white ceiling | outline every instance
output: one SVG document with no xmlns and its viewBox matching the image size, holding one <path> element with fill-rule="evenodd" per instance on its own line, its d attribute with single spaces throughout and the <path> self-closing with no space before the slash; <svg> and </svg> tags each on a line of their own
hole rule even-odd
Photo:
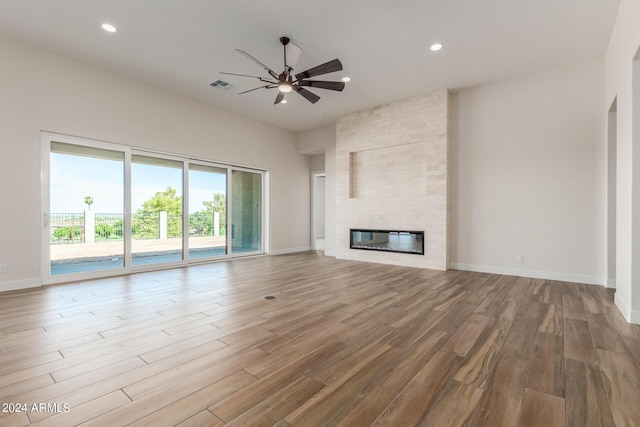
<svg viewBox="0 0 640 427">
<path fill-rule="evenodd" d="M 337 116 L 446 88 L 459 89 L 572 62 L 604 55 L 620 0 L 395 0 L 327 0 L 315 2 L 301 0 L 0 0 L 0 35 L 34 45 L 196 98 L 212 105 L 294 131 L 300 131 L 331 123 Z M 288 105 L 273 105 L 277 89 L 256 91 L 238 96 L 238 92 L 260 86 L 259 81 L 247 78 L 221 75 L 220 71 L 269 76 L 261 68 L 233 50 L 244 49 L 277 72 L 282 72 L 282 48 L 278 40 L 280 36 L 287 36 L 305 51 L 295 71 L 302 71 L 335 58 L 342 60 L 344 71 L 316 78 L 333 81 L 348 75 L 352 80 L 342 93 L 313 88 L 322 99 L 314 105 L 295 93 L 287 95 Z M 236 86 L 226 92 L 214 89 L 208 85 L 219 78 Z M 100 26 L 109 21 L 119 29 L 115 34 L 106 33 Z M 441 42 L 445 47 L 435 54 L 428 48 L 433 42 Z"/>
</svg>

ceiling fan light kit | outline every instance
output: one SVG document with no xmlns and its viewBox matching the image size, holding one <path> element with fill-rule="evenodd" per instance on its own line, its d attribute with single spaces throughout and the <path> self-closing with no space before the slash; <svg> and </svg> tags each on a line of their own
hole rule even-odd
<svg viewBox="0 0 640 427">
<path fill-rule="evenodd" d="M 337 91 L 342 91 L 345 86 L 344 81 L 338 82 L 332 81 L 310 80 L 308 79 L 330 73 L 342 70 L 342 63 L 337 59 L 322 64 L 297 74 L 293 75 L 293 71 L 302 53 L 302 49 L 290 41 L 289 37 L 281 37 L 280 41 L 283 46 L 284 56 L 284 69 L 282 73 L 278 74 L 263 63 L 248 53 L 239 49 L 235 50 L 263 68 L 270 76 L 267 78 L 242 74 L 223 72 L 220 74 L 232 75 L 244 77 L 255 78 L 262 82 L 268 84 L 238 93 L 240 95 L 260 89 L 269 89 L 278 88 L 278 92 L 274 104 L 287 103 L 284 99 L 285 94 L 294 91 L 296 92 L 312 103 L 316 103 L 320 98 L 319 96 L 304 87 L 309 87 Z"/>
</svg>

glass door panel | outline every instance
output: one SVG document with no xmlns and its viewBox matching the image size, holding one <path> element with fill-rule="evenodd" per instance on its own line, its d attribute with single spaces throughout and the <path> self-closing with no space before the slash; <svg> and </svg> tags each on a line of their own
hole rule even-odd
<svg viewBox="0 0 640 427">
<path fill-rule="evenodd" d="M 231 189 L 232 193 L 231 212 L 231 247 L 232 253 L 241 253 L 262 251 L 262 174 L 237 170 L 233 170 L 232 174 Z"/>
<path fill-rule="evenodd" d="M 183 232 L 182 228 L 183 220 L 183 202 L 182 198 L 183 180 L 183 161 L 179 161 L 134 154 L 131 161 L 132 197 L 132 265 L 136 266 L 181 261 L 183 257 Z"/>
<path fill-rule="evenodd" d="M 51 276 L 124 267 L 124 241 L 123 237 L 124 215 L 124 152 L 51 141 L 50 145 L 49 188 L 50 211 L 49 218 L 50 272 Z"/>
<path fill-rule="evenodd" d="M 189 228 L 189 259 L 204 258 L 226 255 L 227 251 L 226 225 L 227 197 L 227 169 L 212 166 L 190 163 L 189 168 L 189 214 L 188 218 Z"/>
</svg>

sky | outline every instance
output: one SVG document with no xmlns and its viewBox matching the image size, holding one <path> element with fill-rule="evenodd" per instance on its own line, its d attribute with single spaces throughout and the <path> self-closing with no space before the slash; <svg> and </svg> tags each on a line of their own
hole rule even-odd
<svg viewBox="0 0 640 427">
<path fill-rule="evenodd" d="M 87 207 L 84 202 L 86 196 L 91 196 L 94 200 L 91 210 L 98 213 L 122 213 L 124 208 L 124 169 L 123 162 L 96 158 L 55 153 L 50 153 L 50 213 L 82 213 Z M 178 190 L 178 196 L 182 191 L 182 169 L 134 163 L 132 167 L 132 211 L 135 212 L 147 200 L 154 196 L 156 192 L 161 192 L 170 187 Z M 213 193 L 226 193 L 226 179 L 224 175 L 190 170 L 189 179 L 190 183 L 189 212 L 203 211 L 202 201 L 213 201 Z"/>
</svg>

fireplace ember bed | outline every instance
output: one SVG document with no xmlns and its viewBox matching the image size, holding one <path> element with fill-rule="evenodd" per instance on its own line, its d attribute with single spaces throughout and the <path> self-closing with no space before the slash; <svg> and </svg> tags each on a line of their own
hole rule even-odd
<svg viewBox="0 0 640 427">
<path fill-rule="evenodd" d="M 418 231 L 384 230 L 364 229 L 350 229 L 350 249 L 367 250 L 424 255 L 424 231 Z"/>
</svg>

